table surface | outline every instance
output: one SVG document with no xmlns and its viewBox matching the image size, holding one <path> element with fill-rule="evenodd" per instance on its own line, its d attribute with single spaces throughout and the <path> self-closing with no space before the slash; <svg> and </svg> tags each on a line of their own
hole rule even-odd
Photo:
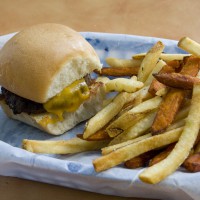
<svg viewBox="0 0 200 200">
<path fill-rule="evenodd" d="M 2 35 L 20 30 L 31 25 L 39 23 L 50 22 L 65 24 L 78 31 L 104 32 L 128 34 L 166 38 L 178 40 L 184 36 L 188 36 L 197 41 L 200 42 L 199 32 L 200 28 L 199 8 L 200 4 L 200 0 L 195 0 L 191 1 L 187 0 L 105 0 L 42 0 L 44 1 L 36 0 L 32 1 L 24 0 L 17 0 L 19 1 L 9 0 L 6 1 L 0 0 L 0 6 L 1 10 L 0 15 L 0 35 Z M 46 184 L 16 178 L 6 177 L 0 177 L 0 196 L 1 200 L 9 200 L 13 199 L 17 200 L 34 199 L 57 199 L 61 200 L 66 198 L 70 200 L 81 199 L 83 200 L 98 199 L 104 200 L 111 199 L 121 200 L 126 198 L 109 196 L 92 193 Z M 135 200 L 139 198 L 131 198 Z"/>
</svg>

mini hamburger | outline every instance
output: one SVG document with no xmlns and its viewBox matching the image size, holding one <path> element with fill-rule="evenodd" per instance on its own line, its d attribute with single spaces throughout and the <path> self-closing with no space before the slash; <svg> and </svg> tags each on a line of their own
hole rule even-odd
<svg viewBox="0 0 200 200">
<path fill-rule="evenodd" d="M 8 41 L 0 51 L 0 74 L 1 96 L 0 103 L 5 113 L 11 118 L 16 119 L 38 128 L 51 134 L 57 135 L 62 134 L 76 125 L 80 122 L 92 117 L 95 113 L 101 109 L 104 96 L 104 91 L 101 83 L 97 83 L 90 78 L 90 73 L 94 70 L 101 70 L 101 64 L 99 59 L 92 46 L 77 32 L 63 25 L 47 23 L 48 24 L 41 24 L 30 27 L 21 31 Z"/>
</svg>

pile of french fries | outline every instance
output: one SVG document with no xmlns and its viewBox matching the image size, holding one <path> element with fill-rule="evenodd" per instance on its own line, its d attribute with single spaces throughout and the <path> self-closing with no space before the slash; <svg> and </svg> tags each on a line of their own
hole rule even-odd
<svg viewBox="0 0 200 200">
<path fill-rule="evenodd" d="M 37 153 L 64 154 L 75 153 L 101 149 L 102 156 L 92 162 L 97 173 L 118 165 L 124 163 L 125 167 L 134 169 L 140 167 L 146 167 L 139 176 L 142 181 L 148 183 L 155 184 L 161 181 L 171 174 L 181 166 L 185 167 L 188 171 L 195 172 L 200 171 L 200 93 L 200 45 L 189 38 L 185 37 L 179 41 L 178 46 L 189 53 L 187 54 L 164 54 L 164 44 L 160 41 L 155 44 L 148 52 L 135 55 L 129 60 L 113 58 L 107 58 L 106 61 L 110 67 L 103 68 L 100 72 L 96 71 L 101 76 L 96 80 L 103 82 L 107 92 L 117 91 L 117 95 L 112 99 L 107 101 L 105 107 L 87 122 L 83 134 L 78 134 L 77 137 L 66 141 L 47 141 L 23 140 L 23 148 L 29 151 Z M 117 77 L 111 80 L 105 75 Z M 118 76 L 128 76 L 131 78 L 123 78 Z"/>
</svg>

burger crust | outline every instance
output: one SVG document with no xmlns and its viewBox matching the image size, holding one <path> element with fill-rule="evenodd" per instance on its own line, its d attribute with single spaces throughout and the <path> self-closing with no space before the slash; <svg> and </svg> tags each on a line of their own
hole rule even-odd
<svg viewBox="0 0 200 200">
<path fill-rule="evenodd" d="M 6 43 L 0 52 L 0 84 L 8 90 L 20 96 L 39 103 L 44 103 L 60 92 L 67 86 L 76 80 L 80 79 L 95 69 L 101 69 L 100 61 L 93 48 L 80 34 L 69 28 L 63 25 L 47 23 L 48 24 L 39 24 L 25 29 L 17 34 Z"/>
</svg>

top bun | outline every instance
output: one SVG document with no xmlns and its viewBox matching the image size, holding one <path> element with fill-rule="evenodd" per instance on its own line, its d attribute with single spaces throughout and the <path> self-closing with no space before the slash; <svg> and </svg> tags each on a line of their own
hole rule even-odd
<svg viewBox="0 0 200 200">
<path fill-rule="evenodd" d="M 71 29 L 63 25 L 47 23 L 33 26 L 23 30 L 17 34 L 6 43 L 0 52 L 0 84 L 8 90 L 22 97 L 42 104 L 63 90 L 67 86 L 76 80 L 80 79 L 95 69 L 101 69 L 100 61 L 92 46 L 78 33 Z"/>
</svg>

